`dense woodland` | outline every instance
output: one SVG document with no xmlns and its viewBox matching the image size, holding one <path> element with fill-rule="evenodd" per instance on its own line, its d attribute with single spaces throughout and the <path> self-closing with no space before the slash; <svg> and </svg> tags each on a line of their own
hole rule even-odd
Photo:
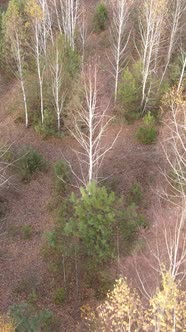
<svg viewBox="0 0 186 332">
<path fill-rule="evenodd" d="M 10 0 L 0 2 L 0 279 L 0 331 L 13 332 L 109 331 L 118 332 L 152 331 L 159 332 L 186 332 L 186 120 L 186 0 Z"/>
</svg>

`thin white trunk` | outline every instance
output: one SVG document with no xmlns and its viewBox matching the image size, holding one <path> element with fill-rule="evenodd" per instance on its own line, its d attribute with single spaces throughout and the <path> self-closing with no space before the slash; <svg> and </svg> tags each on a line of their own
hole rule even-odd
<svg viewBox="0 0 186 332">
<path fill-rule="evenodd" d="M 16 31 L 15 35 L 16 39 L 16 49 L 17 47 L 16 53 L 17 63 L 19 75 L 23 97 L 25 113 L 25 126 L 28 127 L 28 114 L 27 99 L 25 89 L 23 74 L 22 60 L 21 56 L 20 43 L 18 34 Z"/>
<path fill-rule="evenodd" d="M 166 10 L 166 1 L 162 4 L 155 0 L 145 0 L 142 7 L 142 11 L 139 15 L 139 27 L 142 45 L 142 50 L 138 52 L 141 53 L 142 69 L 142 93 L 141 106 L 142 112 L 144 112 L 148 101 L 151 90 L 151 86 L 150 82 L 153 74 L 157 73 L 158 68 L 157 68 L 159 52 L 161 47 L 161 37 L 164 24 L 164 17 Z"/>
<path fill-rule="evenodd" d="M 111 6 L 113 15 L 113 19 L 110 32 L 111 38 L 111 51 L 112 53 L 111 58 L 109 55 L 109 60 L 112 66 L 112 68 L 114 79 L 114 93 L 115 103 L 117 99 L 118 89 L 118 84 L 119 76 L 121 72 L 124 68 L 125 59 L 124 58 L 126 49 L 129 39 L 130 34 L 127 30 L 127 26 L 130 12 L 130 6 L 132 5 L 132 1 L 130 4 L 127 0 L 116 0 L 116 2 L 112 0 L 111 1 Z"/>
<path fill-rule="evenodd" d="M 40 104 L 41 120 L 42 125 L 44 122 L 44 111 L 43 94 L 43 73 L 41 67 L 41 51 L 40 47 L 41 47 L 40 43 L 39 32 L 39 23 L 37 22 L 35 22 L 35 39 L 36 43 L 35 48 L 35 52 L 37 67 L 38 79 L 39 83 L 40 95 Z"/>
<path fill-rule="evenodd" d="M 60 131 L 61 127 L 61 115 L 63 111 L 63 108 L 65 100 L 65 93 L 64 88 L 62 92 L 63 67 L 62 69 L 63 66 L 61 58 L 60 60 L 60 55 L 59 50 L 57 45 L 55 48 L 55 61 L 53 65 L 51 62 L 50 67 L 52 79 L 52 89 L 54 100 L 54 106 L 56 111 L 57 117 L 57 123 L 58 131 Z"/>
</svg>

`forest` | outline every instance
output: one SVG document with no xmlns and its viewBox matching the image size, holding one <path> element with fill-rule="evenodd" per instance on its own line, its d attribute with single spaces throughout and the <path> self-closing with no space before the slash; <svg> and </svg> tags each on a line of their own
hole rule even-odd
<svg viewBox="0 0 186 332">
<path fill-rule="evenodd" d="M 0 332 L 165 332 L 186 332 L 186 0 L 0 0 Z"/>
</svg>

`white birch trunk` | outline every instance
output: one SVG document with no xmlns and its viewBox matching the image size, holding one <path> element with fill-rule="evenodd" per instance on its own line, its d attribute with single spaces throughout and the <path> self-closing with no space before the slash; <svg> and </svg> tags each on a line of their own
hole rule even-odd
<svg viewBox="0 0 186 332">
<path fill-rule="evenodd" d="M 16 46 L 16 51 L 15 49 L 16 54 L 17 64 L 19 74 L 19 78 L 21 85 L 22 92 L 23 96 L 24 107 L 25 113 L 25 126 L 28 127 L 28 114 L 27 99 L 25 89 L 25 87 L 23 75 L 23 67 L 21 53 L 20 47 L 20 43 L 19 36 L 17 32 L 15 32 Z"/>
<path fill-rule="evenodd" d="M 121 72 L 124 68 L 124 57 L 130 34 L 127 30 L 127 26 L 129 18 L 130 11 L 130 7 L 132 3 L 126 0 L 118 0 L 114 1 L 112 0 L 111 5 L 113 19 L 110 32 L 111 36 L 111 44 L 112 56 L 111 58 L 109 57 L 110 62 L 112 66 L 112 70 L 114 78 L 114 93 L 115 103 L 117 99 L 118 89 L 118 84 L 119 76 Z"/>
</svg>

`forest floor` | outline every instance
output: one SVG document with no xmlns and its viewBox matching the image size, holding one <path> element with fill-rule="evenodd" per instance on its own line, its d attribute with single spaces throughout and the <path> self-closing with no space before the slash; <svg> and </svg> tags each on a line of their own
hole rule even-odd
<svg viewBox="0 0 186 332">
<path fill-rule="evenodd" d="M 17 177 L 13 176 L 11 180 L 12 185 L 1 193 L 0 200 L 6 203 L 6 223 L 4 232 L 0 239 L 0 310 L 5 312 L 12 303 L 24 301 L 27 297 L 27 288 L 37 286 L 40 294 L 38 301 L 40 307 L 56 312 L 61 319 L 63 331 L 83 331 L 78 325 L 81 301 L 74 302 L 74 298 L 61 308 L 53 303 L 52 299 L 55 283 L 52 275 L 48 270 L 47 264 L 42 255 L 43 233 L 51 229 L 54 223 L 54 218 L 48 207 L 54 192 L 54 188 L 52 176 L 52 165 L 64 155 L 73 163 L 74 157 L 71 148 L 78 144 L 69 136 L 62 138 L 53 138 L 41 139 L 32 128 L 26 129 L 23 124 L 16 122 L 16 112 L 11 111 L 9 106 L 15 100 L 18 87 L 15 81 L 9 84 L 0 83 L 0 142 L 11 144 L 16 148 L 25 145 L 29 145 L 41 152 L 50 165 L 47 173 L 41 173 L 28 184 L 21 183 Z M 140 120 L 131 125 L 115 121 L 108 129 L 105 138 L 106 142 L 111 142 L 121 129 L 119 136 L 114 146 L 105 159 L 102 171 L 102 175 L 109 178 L 108 182 L 111 188 L 124 197 L 135 182 L 140 183 L 143 193 L 143 212 L 150 223 L 150 228 L 145 231 L 144 237 L 152 243 L 153 239 L 152 230 L 155 220 L 161 220 L 160 202 L 155 190 L 160 187 L 162 181 L 159 170 L 164 164 L 164 160 L 161 147 L 161 142 L 163 134 L 163 128 L 159 127 L 159 137 L 156 143 L 149 146 L 140 144 L 135 137 L 136 130 L 139 126 Z M 101 41 L 92 35 L 91 42 L 98 45 L 96 55 L 99 66 L 103 71 L 99 83 L 99 102 L 103 110 L 110 101 L 111 92 L 110 77 L 103 64 L 105 57 L 103 50 L 98 48 Z M 121 258 L 120 269 L 128 278 L 133 279 L 135 259 L 139 259 L 141 264 L 144 268 L 147 263 L 144 258 L 149 249 L 147 245 L 142 255 L 135 252 L 132 256 Z M 32 229 L 32 235 L 30 239 L 23 239 L 19 230 L 24 225 L 30 225 Z M 110 103 L 109 110 L 112 115 L 114 109 L 114 105 Z M 93 63 L 95 55 L 91 59 Z"/>
</svg>

